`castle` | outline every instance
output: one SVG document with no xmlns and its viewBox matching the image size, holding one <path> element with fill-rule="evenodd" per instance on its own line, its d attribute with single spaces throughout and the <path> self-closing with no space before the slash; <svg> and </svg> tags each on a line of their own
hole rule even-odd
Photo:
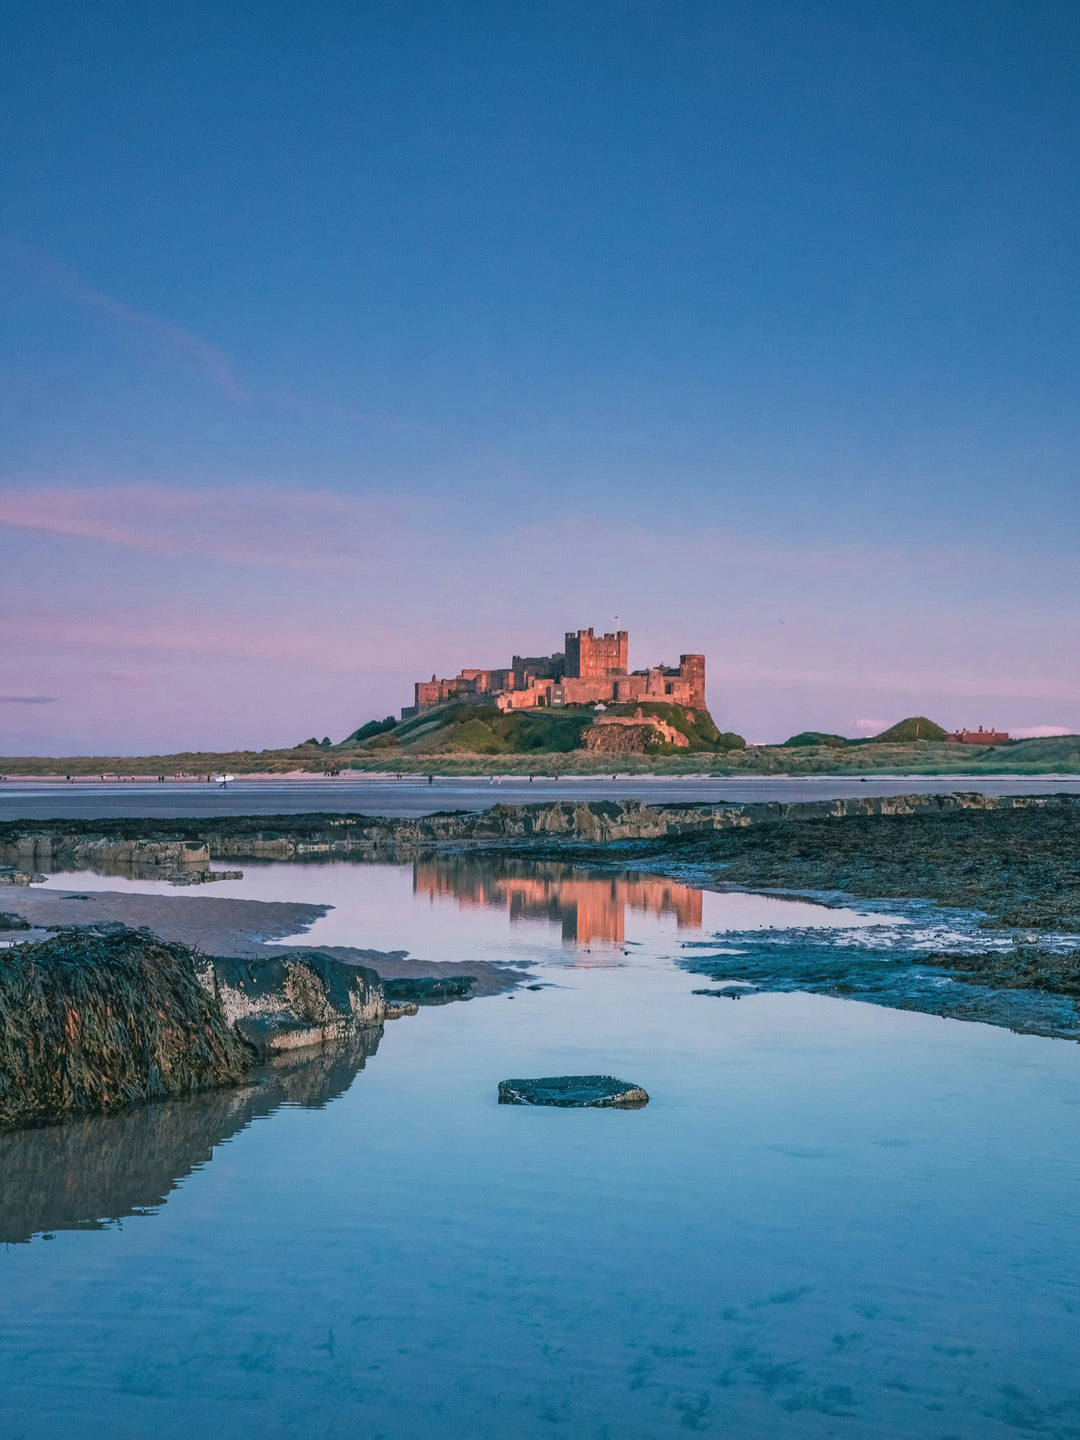
<svg viewBox="0 0 1080 1440">
<path fill-rule="evenodd" d="M 509 669 L 463 669 L 455 678 L 416 682 L 414 706 L 402 710 L 403 720 L 453 701 L 496 706 L 504 711 L 538 707 L 638 702 L 647 700 L 666 701 L 691 710 L 705 709 L 705 655 L 681 654 L 678 669 L 659 665 L 646 670 L 628 671 L 628 631 L 595 635 L 591 629 L 565 633 L 565 651 L 542 657 L 514 656 Z"/>
</svg>

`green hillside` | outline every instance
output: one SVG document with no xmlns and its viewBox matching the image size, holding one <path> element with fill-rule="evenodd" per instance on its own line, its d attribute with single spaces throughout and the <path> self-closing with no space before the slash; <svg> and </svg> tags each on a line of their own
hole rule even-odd
<svg viewBox="0 0 1080 1440">
<path fill-rule="evenodd" d="M 394 755 L 434 755 L 438 754 L 513 755 L 567 754 L 584 749 L 584 735 L 597 717 L 592 707 L 545 708 L 503 712 L 493 707 L 456 703 L 413 717 L 389 729 L 384 722 L 373 722 L 357 731 L 334 749 L 365 749 L 378 752 L 390 764 Z M 656 717 L 686 736 L 692 753 L 718 753 L 740 748 L 745 744 L 741 736 L 720 733 L 707 711 L 695 712 L 693 718 L 680 707 L 668 702 L 642 702 L 608 707 L 605 714 Z M 657 754 L 684 752 L 685 748 L 659 743 L 650 748 Z"/>
<path fill-rule="evenodd" d="M 946 736 L 946 731 L 934 722 L 923 716 L 917 716 L 904 719 L 874 737 L 871 743 L 903 743 L 923 740 L 944 741 Z"/>
<path fill-rule="evenodd" d="M 424 755 L 466 753 L 487 755 L 504 754 L 568 753 L 582 747 L 582 735 L 594 718 L 592 711 L 581 709 L 503 712 L 494 707 L 456 703 L 413 717 L 367 741 L 367 748 L 378 748 L 388 760 L 393 751 Z"/>
</svg>

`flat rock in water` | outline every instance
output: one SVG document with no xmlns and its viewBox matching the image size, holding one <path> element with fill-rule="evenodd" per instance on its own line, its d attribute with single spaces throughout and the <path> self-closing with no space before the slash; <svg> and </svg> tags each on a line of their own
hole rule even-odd
<svg viewBox="0 0 1080 1440">
<path fill-rule="evenodd" d="M 587 1107 L 640 1108 L 649 1102 L 649 1095 L 643 1088 L 611 1076 L 588 1075 L 511 1079 L 499 1083 L 499 1104 L 525 1104 L 576 1108 Z"/>
<path fill-rule="evenodd" d="M 469 992 L 476 982 L 476 976 L 453 976 L 449 977 L 415 977 L 387 979 L 383 981 L 384 992 L 387 1000 L 393 1002 L 439 1003 L 448 1000 L 467 998 Z"/>
</svg>

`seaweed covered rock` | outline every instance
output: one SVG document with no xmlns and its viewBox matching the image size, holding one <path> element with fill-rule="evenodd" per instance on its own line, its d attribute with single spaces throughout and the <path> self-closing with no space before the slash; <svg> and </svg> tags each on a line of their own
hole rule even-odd
<svg viewBox="0 0 1080 1440">
<path fill-rule="evenodd" d="M 441 1003 L 466 998 L 476 982 L 476 976 L 451 976 L 447 977 L 413 977 L 389 979 L 383 981 L 384 994 L 389 1002 Z"/>
<path fill-rule="evenodd" d="M 504 1080 L 498 1085 L 499 1104 L 521 1104 L 573 1108 L 605 1108 L 638 1109 L 648 1103 L 649 1095 L 643 1088 L 611 1076 L 587 1075 Z"/>
<path fill-rule="evenodd" d="M 198 979 L 194 953 L 179 943 L 166 943 L 145 929 L 89 928 L 58 933 L 45 941 L 0 950 L 0 1128 L 73 1114 L 108 1111 L 145 1099 L 175 1097 L 242 1081 L 251 1064 L 252 1053 L 223 1014 L 220 1004 Z"/>
</svg>

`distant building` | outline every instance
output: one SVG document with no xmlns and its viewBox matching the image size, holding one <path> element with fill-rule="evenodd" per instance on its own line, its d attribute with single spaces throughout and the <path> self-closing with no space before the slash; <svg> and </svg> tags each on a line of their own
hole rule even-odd
<svg viewBox="0 0 1080 1440">
<path fill-rule="evenodd" d="M 402 710 L 403 720 L 453 701 L 496 706 L 502 710 L 647 701 L 667 701 L 691 710 L 705 709 L 705 655 L 682 654 L 677 669 L 660 665 L 632 672 L 628 670 L 628 631 L 596 635 L 591 628 L 566 633 L 564 652 L 538 657 L 514 656 L 510 667 L 501 669 L 464 669 L 452 679 L 433 679 L 415 684 L 414 706 Z"/>
<path fill-rule="evenodd" d="M 1010 738 L 1008 732 L 998 732 L 993 729 L 985 730 L 980 726 L 977 731 L 962 729 L 955 732 L 946 734 L 945 738 L 947 742 L 970 744 L 988 744 L 1007 743 Z"/>
</svg>

